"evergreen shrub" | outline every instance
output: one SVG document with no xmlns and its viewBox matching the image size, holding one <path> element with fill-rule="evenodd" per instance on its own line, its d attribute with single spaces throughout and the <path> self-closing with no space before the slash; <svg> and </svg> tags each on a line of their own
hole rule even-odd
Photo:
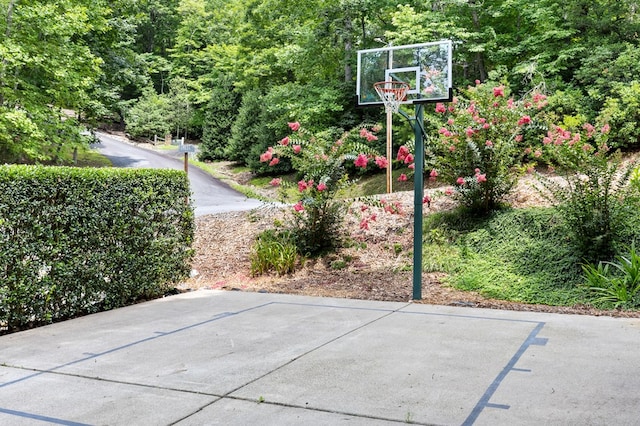
<svg viewBox="0 0 640 426">
<path fill-rule="evenodd" d="M 189 276 L 194 230 L 193 209 L 188 201 L 189 193 L 188 179 L 184 172 L 171 170 L 151 170 L 81 169 L 60 167 L 20 166 L 0 166 L 0 289 L 0 334 L 99 311 L 120 307 L 141 300 L 162 296 L 176 283 Z"/>
</svg>

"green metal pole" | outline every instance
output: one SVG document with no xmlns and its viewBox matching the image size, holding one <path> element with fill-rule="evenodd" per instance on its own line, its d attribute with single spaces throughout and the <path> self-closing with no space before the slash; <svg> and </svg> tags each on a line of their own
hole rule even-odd
<svg viewBox="0 0 640 426">
<path fill-rule="evenodd" d="M 423 237 L 423 203 L 424 191 L 423 187 L 424 151 L 424 137 L 422 129 L 423 123 L 423 104 L 416 104 L 414 127 L 415 143 L 415 153 L 414 157 L 415 161 L 414 178 L 414 205 L 413 268 L 413 300 L 418 300 L 422 299 L 422 259 Z"/>
</svg>

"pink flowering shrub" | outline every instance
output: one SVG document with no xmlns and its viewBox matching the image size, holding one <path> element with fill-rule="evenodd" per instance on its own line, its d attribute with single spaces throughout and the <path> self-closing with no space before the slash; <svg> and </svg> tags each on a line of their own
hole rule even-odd
<svg viewBox="0 0 640 426">
<path fill-rule="evenodd" d="M 610 259 L 615 251 L 615 246 L 625 226 L 627 211 L 638 209 L 637 196 L 633 194 L 633 187 L 629 184 L 632 172 L 636 166 L 636 162 L 630 162 L 623 166 L 620 152 L 610 155 L 608 143 L 610 128 L 607 124 L 596 126 L 587 123 L 575 128 L 551 126 L 534 153 L 541 153 L 537 157 L 554 166 L 556 172 L 564 178 L 561 183 L 540 175 L 540 181 L 549 192 L 550 196 L 566 225 L 567 232 L 581 257 L 590 262 Z"/>
<path fill-rule="evenodd" d="M 378 139 L 375 133 L 381 129 L 376 126 L 363 126 L 337 135 L 330 132 L 315 135 L 309 132 L 296 121 L 288 124 L 292 133 L 267 149 L 260 157 L 260 161 L 273 165 L 278 164 L 280 158 L 288 158 L 298 175 L 297 189 L 290 222 L 288 227 L 299 252 L 304 255 L 316 255 L 339 246 L 342 239 L 342 223 L 348 207 L 347 202 L 338 198 L 338 193 L 353 183 L 348 173 L 348 169 L 386 168 L 389 160 L 378 153 L 372 144 Z M 286 181 L 274 179 L 270 184 L 275 185 L 287 186 Z M 291 198 L 285 199 L 284 192 L 282 202 L 291 203 Z"/>
<path fill-rule="evenodd" d="M 523 157 L 520 152 L 520 146 L 535 133 L 540 131 L 533 118 L 546 104 L 545 96 L 535 92 L 522 99 L 516 100 L 509 96 L 509 90 L 503 86 L 493 86 L 486 84 L 477 84 L 462 91 L 462 96 L 456 98 L 449 104 L 435 104 L 435 120 L 438 126 L 437 136 L 430 139 L 430 148 L 435 156 L 435 165 L 430 175 L 431 181 L 439 176 L 452 183 L 455 190 L 456 198 L 474 213 L 483 214 L 498 207 L 516 182 L 518 167 Z"/>
</svg>

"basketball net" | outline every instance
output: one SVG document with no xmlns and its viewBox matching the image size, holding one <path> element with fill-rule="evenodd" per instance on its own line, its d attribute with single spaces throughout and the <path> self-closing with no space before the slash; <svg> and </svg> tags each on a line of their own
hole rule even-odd
<svg viewBox="0 0 640 426">
<path fill-rule="evenodd" d="M 406 99 L 407 92 L 410 86 L 406 83 L 398 81 L 384 81 L 380 82 L 374 83 L 374 87 L 385 107 L 386 112 L 396 113 L 399 111 L 399 107 L 402 101 Z"/>
</svg>

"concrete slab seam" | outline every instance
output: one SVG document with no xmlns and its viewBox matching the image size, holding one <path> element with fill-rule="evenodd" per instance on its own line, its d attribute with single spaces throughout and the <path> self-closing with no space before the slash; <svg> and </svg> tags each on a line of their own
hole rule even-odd
<svg viewBox="0 0 640 426">
<path fill-rule="evenodd" d="M 539 324 L 541 321 L 523 319 L 499 318 L 489 316 L 469 315 L 446 313 L 423 312 L 415 311 L 407 311 L 405 309 L 411 306 L 417 306 L 413 303 L 407 303 L 403 306 L 396 309 L 370 308 L 347 306 L 333 305 L 293 302 L 272 302 L 271 305 L 281 305 L 304 306 L 349 310 L 356 310 L 394 313 L 412 315 L 418 315 L 455 318 L 470 319 L 476 319 L 514 323 Z"/>
<path fill-rule="evenodd" d="M 540 321 L 520 319 L 504 318 L 499 318 L 487 316 L 468 315 L 445 313 L 422 312 L 414 311 L 407 311 L 403 310 L 398 312 L 400 314 L 422 315 L 427 316 L 445 317 L 467 319 L 476 319 L 494 321 L 507 322 L 512 323 L 539 324 Z"/>
<path fill-rule="evenodd" d="M 150 389 L 172 392 L 188 394 L 218 398 L 212 402 L 214 402 L 224 397 L 224 395 L 208 392 L 164 386 L 132 382 L 121 380 L 117 380 L 79 374 L 67 373 L 56 371 L 39 371 L 39 375 L 45 375 L 49 374 L 59 376 L 106 383 L 113 384 Z M 18 370 L 37 371 L 33 369 L 29 369 L 18 367 L 10 367 Z"/>
<path fill-rule="evenodd" d="M 383 421 L 403 424 L 407 424 L 406 420 L 402 420 L 396 419 L 350 412 L 326 409 L 315 407 L 301 406 L 301 405 L 267 401 L 258 401 L 254 399 L 228 395 L 201 408 L 203 409 L 221 401 L 228 400 L 247 402 L 263 405 L 267 405 L 279 407 L 299 409 L 305 411 L 309 411 L 341 415 L 358 418 Z M 428 423 L 413 421 L 409 422 L 414 425 L 425 426 L 443 426 L 435 423 Z M 169 426 L 172 426 L 178 424 L 200 411 L 199 409 L 198 411 L 177 421 L 170 424 Z"/>
<path fill-rule="evenodd" d="M 225 398 L 234 399 L 242 399 L 230 395 L 244 387 L 273 373 L 317 350 L 395 313 L 413 315 L 439 316 L 537 324 L 536 328 L 531 333 L 505 367 L 499 374 L 480 399 L 463 425 L 472 425 L 485 408 L 492 408 L 509 409 L 507 405 L 491 403 L 490 399 L 496 391 L 507 374 L 512 371 L 530 371 L 513 367 L 530 345 L 543 345 L 547 344 L 547 339 L 536 337 L 546 323 L 536 321 L 499 318 L 481 316 L 411 311 L 402 310 L 414 304 L 411 303 L 404 304 L 396 309 L 368 308 L 360 307 L 317 304 L 311 303 L 276 302 L 269 302 L 234 312 L 226 312 L 218 314 L 212 318 L 167 332 L 155 332 L 153 336 L 149 337 L 98 353 L 88 353 L 88 356 L 45 370 L 30 370 L 39 372 L 23 378 L 0 384 L 0 388 L 6 387 L 16 383 L 22 382 L 46 373 L 65 374 L 56 371 L 65 367 L 83 362 L 151 341 L 163 337 L 168 336 L 214 322 L 222 319 L 274 305 L 307 306 L 318 308 L 373 311 L 380 312 L 384 314 L 341 335 L 333 338 L 275 368 L 261 376 L 250 381 L 223 395 L 208 395 L 218 398 L 195 412 L 197 412 Z M 59 419 L 49 419 L 50 423 L 69 425 L 76 425 L 77 423 L 69 422 Z M 19 415 L 19 412 L 0 408 L 0 412 L 7 414 Z M 291 406 L 299 409 L 326 411 L 321 409 L 295 406 Z M 336 413 L 346 415 L 362 417 L 362 415 L 347 413 Z M 31 418 L 29 413 L 24 413 L 20 416 Z M 122 383 L 128 385 L 149 386 L 130 383 Z M 185 390 L 174 389 L 167 389 L 180 392 Z M 82 377 L 86 379 L 94 379 L 96 378 Z M 282 405 L 276 403 L 269 404 Z M 187 418 L 196 413 L 192 413 Z M 161 387 L 157 389 L 165 389 Z"/>
<path fill-rule="evenodd" d="M 505 378 L 511 371 L 524 372 L 531 372 L 531 370 L 525 369 L 518 369 L 515 366 L 522 356 L 530 346 L 534 345 L 545 346 L 549 339 L 536 337 L 545 325 L 545 322 L 539 322 L 503 369 L 489 386 L 465 421 L 463 422 L 462 426 L 472 426 L 485 408 L 509 409 L 510 405 L 490 403 L 490 400 L 497 390 Z"/>
<path fill-rule="evenodd" d="M 110 354 L 135 346 L 164 337 L 169 336 L 223 319 L 266 306 L 272 303 L 267 303 L 235 312 L 226 312 L 215 315 L 213 318 L 183 327 L 167 332 L 155 332 L 153 336 L 148 337 L 97 353 L 92 353 L 84 352 L 87 356 L 49 369 L 41 370 L 3 364 L 8 367 L 19 368 L 33 371 L 37 371 L 37 373 L 18 379 L 0 384 L 0 389 L 18 383 L 23 382 L 46 373 L 52 373 L 58 370 Z"/>
<path fill-rule="evenodd" d="M 386 313 L 385 314 L 358 326 L 311 349 L 299 355 L 259 376 L 254 378 L 221 396 L 224 398 L 243 400 L 247 400 L 243 398 L 232 397 L 231 395 L 239 390 L 276 372 L 287 366 L 320 349 L 372 324 L 397 312 L 399 310 L 387 309 L 377 309 L 355 308 L 360 309 Z M 273 302 L 272 305 L 295 305 L 299 306 L 328 307 L 333 309 L 341 307 L 337 306 L 332 306 L 312 304 L 286 303 Z M 179 421 L 183 421 L 206 408 L 214 404 L 219 401 L 212 401 Z M 308 410 L 323 411 L 313 408 L 305 407 L 296 407 Z M 406 308 L 406 305 L 399 308 L 398 309 Z M 248 401 L 258 402 L 257 401 L 249 399 Z"/>
</svg>

